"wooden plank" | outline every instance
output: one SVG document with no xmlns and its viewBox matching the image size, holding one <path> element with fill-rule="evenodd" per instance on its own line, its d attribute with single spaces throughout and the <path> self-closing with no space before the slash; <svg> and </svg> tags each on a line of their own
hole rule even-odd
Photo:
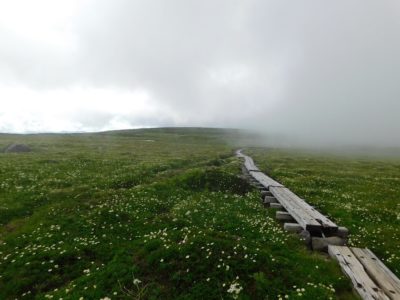
<svg viewBox="0 0 400 300">
<path fill-rule="evenodd" d="M 256 167 L 252 158 L 248 156 L 244 156 L 245 160 L 245 163 L 244 164 L 247 169 L 248 170 L 259 171 L 258 167 Z"/>
<path fill-rule="evenodd" d="M 363 266 L 353 253 L 348 247 L 344 246 L 336 246 L 328 245 L 328 252 L 330 256 L 338 261 L 340 266 L 343 271 L 351 280 L 355 289 L 363 299 L 368 300 L 390 300 L 385 294 L 372 280 L 366 272 Z"/>
<path fill-rule="evenodd" d="M 244 155 L 242 152 L 242 149 L 238 149 L 236 152 L 236 156 L 241 157 L 241 158 L 245 156 Z"/>
<path fill-rule="evenodd" d="M 275 197 L 271 196 L 265 196 L 263 202 L 264 203 L 268 204 L 273 203 L 278 203 L 277 199 Z"/>
<path fill-rule="evenodd" d="M 271 187 L 270 190 L 271 192 L 278 201 L 293 217 L 305 230 L 312 231 L 316 231 L 321 229 L 322 225 L 312 218 L 309 214 L 305 212 L 303 208 L 290 197 L 288 197 L 286 192 L 287 188 L 277 187 Z"/>
<path fill-rule="evenodd" d="M 241 153 L 241 150 L 238 150 L 236 153 L 238 157 L 240 157 L 244 159 L 244 165 L 247 170 L 253 178 L 254 178 L 267 189 L 271 186 L 275 185 L 276 186 L 282 186 L 282 185 L 266 175 L 256 166 L 252 158 L 248 156 Z"/>
<path fill-rule="evenodd" d="M 276 219 L 282 221 L 288 221 L 293 222 L 294 219 L 293 219 L 292 215 L 286 212 L 278 211 L 276 213 Z"/>
<path fill-rule="evenodd" d="M 252 158 L 239 152 L 238 150 L 237 155 L 245 160 L 245 167 L 253 178 L 272 193 L 288 212 L 292 214 L 293 218 L 306 230 L 315 232 L 322 231 L 327 234 L 333 234 L 338 231 L 338 226 L 311 206 L 307 204 L 304 200 L 299 197 L 279 183 L 263 173 L 256 167 Z"/>
<path fill-rule="evenodd" d="M 306 202 L 291 191 L 288 189 L 284 191 L 287 197 L 290 197 L 295 201 L 306 211 L 324 227 L 337 227 L 337 225 L 330 220 L 315 209 Z"/>
<path fill-rule="evenodd" d="M 306 230 L 311 231 L 317 231 L 319 230 L 325 233 L 333 234 L 338 231 L 338 226 L 295 194 L 287 188 L 271 187 L 270 191 L 285 208 L 289 213 L 293 214 L 294 219 Z"/>
<path fill-rule="evenodd" d="M 267 196 L 268 196 L 272 197 L 273 195 L 268 191 L 263 191 L 265 192 L 261 192 L 261 197 L 264 198 Z"/>
<path fill-rule="evenodd" d="M 284 210 L 283 206 L 279 203 L 270 203 L 270 208 L 274 209 L 283 210 Z"/>
<path fill-rule="evenodd" d="M 246 168 L 248 171 L 251 170 L 258 171 L 259 169 L 255 166 L 254 162 L 251 157 L 245 155 L 240 152 L 243 150 L 238 150 L 236 153 L 237 156 L 244 159 L 244 164 Z"/>
<path fill-rule="evenodd" d="M 289 189 L 285 189 L 281 191 L 281 193 L 284 197 L 290 199 L 294 202 L 301 208 L 312 218 L 318 222 L 321 226 L 324 232 L 333 234 L 333 233 L 337 232 L 338 228 L 338 225 L 337 225 L 306 202 L 291 191 Z"/>
<path fill-rule="evenodd" d="M 390 299 L 395 300 L 400 300 L 400 280 L 379 260 L 371 250 L 367 249 L 355 248 L 350 248 L 354 254 L 364 267 L 366 271 L 369 275 L 386 294 Z"/>
<path fill-rule="evenodd" d="M 274 186 L 282 186 L 281 184 L 269 177 L 263 173 L 262 172 L 258 172 L 250 171 L 251 176 L 255 179 L 266 188 L 269 189 L 269 187 Z"/>
<path fill-rule="evenodd" d="M 299 224 L 295 223 L 284 223 L 284 229 L 289 232 L 296 233 L 300 233 L 303 229 Z"/>
</svg>

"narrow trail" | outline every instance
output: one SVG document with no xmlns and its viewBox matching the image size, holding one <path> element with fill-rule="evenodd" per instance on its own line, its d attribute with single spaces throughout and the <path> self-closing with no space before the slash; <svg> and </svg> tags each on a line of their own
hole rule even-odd
<svg viewBox="0 0 400 300">
<path fill-rule="evenodd" d="M 242 153 L 241 149 L 236 151 L 236 155 L 243 160 L 243 171 L 247 179 L 256 187 L 261 191 L 262 202 L 264 206 L 272 209 L 276 209 L 276 219 L 280 221 L 284 222 L 284 229 L 288 231 L 299 235 L 313 251 L 327 251 L 330 256 L 338 262 L 342 270 L 352 281 L 355 291 L 360 295 L 362 299 L 373 300 L 400 300 L 400 280 L 376 257 L 374 253 L 367 248 L 363 249 L 346 246 L 349 232 L 347 228 L 338 226 L 317 210 L 287 188 L 262 172 L 254 163 L 252 158 Z"/>
</svg>

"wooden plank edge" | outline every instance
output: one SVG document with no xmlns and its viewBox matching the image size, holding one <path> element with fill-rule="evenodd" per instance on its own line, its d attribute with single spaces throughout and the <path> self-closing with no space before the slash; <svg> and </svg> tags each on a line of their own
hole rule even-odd
<svg viewBox="0 0 400 300">
<path fill-rule="evenodd" d="M 380 288 L 385 291 L 389 298 L 393 300 L 396 299 L 396 300 L 400 299 L 400 280 L 371 250 L 367 248 L 363 249 L 359 248 L 351 248 L 352 251 L 364 267 L 366 271 L 369 275 Z"/>
<path fill-rule="evenodd" d="M 386 294 L 375 283 L 369 276 L 361 263 L 353 253 L 349 247 L 343 246 L 336 246 L 328 245 L 328 251 L 329 255 L 338 262 L 343 272 L 349 277 L 353 284 L 354 288 L 361 297 L 362 299 L 369 300 L 390 300 Z"/>
<path fill-rule="evenodd" d="M 275 190 L 276 189 L 271 189 L 271 191 L 278 200 L 278 201 L 283 198 L 286 200 L 280 202 L 285 206 L 284 201 L 290 201 L 302 210 L 307 219 L 314 220 L 313 222 L 309 221 L 308 223 L 309 225 L 307 230 L 317 231 L 319 230 L 325 233 L 325 234 L 334 235 L 337 233 L 339 227 L 335 223 L 331 221 L 325 216 L 318 212 L 311 212 L 312 207 L 310 205 L 287 188 L 283 188 Z M 285 207 L 288 211 L 292 212 L 291 208 Z M 324 219 L 324 223 L 321 219 Z M 296 221 L 298 219 L 295 217 Z"/>
</svg>

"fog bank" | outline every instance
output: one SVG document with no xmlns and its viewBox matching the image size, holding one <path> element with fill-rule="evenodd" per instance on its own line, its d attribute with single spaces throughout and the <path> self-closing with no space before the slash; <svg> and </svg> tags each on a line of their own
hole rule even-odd
<svg viewBox="0 0 400 300">
<path fill-rule="evenodd" d="M 25 132 L 96 131 L 114 129 L 163 126 L 202 126 L 252 129 L 296 143 L 332 145 L 337 144 L 400 146 L 400 83 L 400 2 L 393 0 L 341 0 L 330 2 L 277 0 L 221 1 L 153 0 L 57 0 L 16 0 L 0 2 L 0 132 Z"/>
</svg>

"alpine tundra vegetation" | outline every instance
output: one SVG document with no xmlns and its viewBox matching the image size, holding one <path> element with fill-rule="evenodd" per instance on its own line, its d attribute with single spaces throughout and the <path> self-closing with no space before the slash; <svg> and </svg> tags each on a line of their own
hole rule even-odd
<svg viewBox="0 0 400 300">
<path fill-rule="evenodd" d="M 274 213 L 263 208 L 260 202 L 260 194 L 241 177 L 241 163 L 235 155 L 241 133 L 234 130 L 187 128 L 167 128 L 78 134 L 0 135 L 0 148 L 22 142 L 31 148 L 31 153 L 0 153 L 0 299 L 358 299 L 351 291 L 351 285 L 334 261 L 322 254 L 310 252 L 297 237 L 286 232 L 274 217 Z M 282 150 L 246 148 L 259 166 L 315 205 L 334 220 L 349 227 L 351 231 L 351 244 L 371 247 L 398 276 L 400 268 L 399 249 L 399 196 L 398 177 L 400 164 L 394 161 L 342 160 L 326 160 L 307 154 L 295 156 Z"/>
</svg>

